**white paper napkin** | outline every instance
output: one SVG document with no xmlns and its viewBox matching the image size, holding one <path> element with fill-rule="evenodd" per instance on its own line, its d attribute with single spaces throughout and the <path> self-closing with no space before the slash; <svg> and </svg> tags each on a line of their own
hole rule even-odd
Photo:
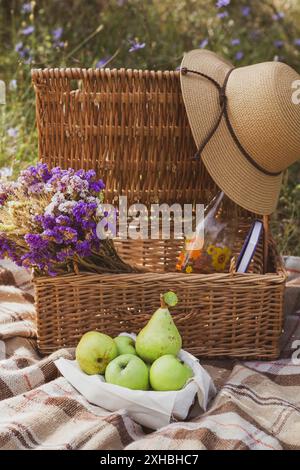
<svg viewBox="0 0 300 470">
<path fill-rule="evenodd" d="M 99 375 L 88 375 L 81 371 L 76 361 L 72 361 L 62 358 L 58 359 L 55 363 L 58 369 L 71 385 L 75 388 L 91 403 L 110 411 L 126 410 L 133 420 L 152 429 L 158 429 L 168 424 L 173 420 L 185 420 L 193 404 L 198 401 L 201 409 L 205 411 L 210 400 L 214 396 L 216 392 L 214 385 L 210 376 L 202 367 L 197 359 L 186 351 L 181 350 L 178 357 L 191 367 L 195 375 L 182 390 L 165 392 L 133 390 L 123 387 L 106 383 L 103 376 Z M 130 336 L 135 340 L 135 335 L 124 333 L 123 335 Z"/>
</svg>

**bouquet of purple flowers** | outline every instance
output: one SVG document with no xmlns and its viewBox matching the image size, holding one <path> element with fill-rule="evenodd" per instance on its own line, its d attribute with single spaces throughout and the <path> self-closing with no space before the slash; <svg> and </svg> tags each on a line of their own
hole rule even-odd
<svg viewBox="0 0 300 470">
<path fill-rule="evenodd" d="M 104 272 L 130 272 L 135 270 L 122 261 L 116 252 L 112 239 L 100 240 L 97 235 L 97 225 L 106 215 L 103 204 L 105 186 L 102 180 L 97 178 L 93 170 L 86 171 L 82 170 L 76 171 L 72 169 L 64 170 L 58 167 L 50 170 L 46 164 L 40 163 L 35 166 L 31 166 L 22 172 L 16 182 L 3 181 L 0 185 L 0 258 L 8 257 L 20 266 L 33 269 L 38 274 L 56 275 L 62 273 L 75 271 Z"/>
</svg>

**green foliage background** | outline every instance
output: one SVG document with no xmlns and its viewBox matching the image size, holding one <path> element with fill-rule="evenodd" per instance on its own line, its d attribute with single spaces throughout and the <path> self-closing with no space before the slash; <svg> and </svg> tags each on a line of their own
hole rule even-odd
<svg viewBox="0 0 300 470">
<path fill-rule="evenodd" d="M 99 66 L 99 61 L 109 67 L 119 67 L 161 69 L 175 69 L 179 64 L 184 51 L 204 46 L 225 56 L 237 65 L 245 65 L 261 61 L 282 60 L 300 71 L 300 0 L 269 1 L 249 0 L 239 0 L 224 1 L 229 5 L 218 8 L 215 0 L 111 0 L 39 0 L 28 2 L 17 0 L 0 0 L 0 78 L 7 83 L 7 105 L 0 107 L 0 168 L 7 172 L 12 169 L 14 174 L 37 158 L 37 139 L 35 127 L 34 96 L 30 78 L 30 68 L 35 67 L 56 67 L 65 66 L 92 67 Z M 296 164 L 285 173 L 283 188 L 277 213 L 273 217 L 273 231 L 283 253 L 300 255 L 300 164 Z M 130 52 L 131 44 L 140 44 L 140 48 Z M 57 34 L 60 38 L 55 40 L 55 31 L 62 28 Z"/>
</svg>

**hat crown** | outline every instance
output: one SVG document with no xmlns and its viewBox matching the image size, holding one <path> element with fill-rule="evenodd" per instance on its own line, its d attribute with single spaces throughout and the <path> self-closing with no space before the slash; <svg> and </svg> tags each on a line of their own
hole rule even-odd
<svg viewBox="0 0 300 470">
<path fill-rule="evenodd" d="M 299 130 L 300 120 L 300 105 L 295 102 L 295 86 L 300 77 L 293 69 L 286 64 L 278 62 L 267 62 L 234 69 L 227 84 L 228 109 L 229 117 L 234 130 L 242 145 L 257 163 L 261 165 L 268 171 L 283 171 L 300 157 L 300 134 Z"/>
</svg>

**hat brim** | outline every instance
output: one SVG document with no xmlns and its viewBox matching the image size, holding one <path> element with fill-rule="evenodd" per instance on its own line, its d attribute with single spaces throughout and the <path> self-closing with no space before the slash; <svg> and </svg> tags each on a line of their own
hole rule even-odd
<svg viewBox="0 0 300 470">
<path fill-rule="evenodd" d="M 215 182 L 229 198 L 242 207 L 252 212 L 263 215 L 270 215 L 276 208 L 282 181 L 282 175 L 274 176 L 269 176 L 263 173 L 250 163 L 237 147 L 229 131 L 224 116 L 217 130 L 201 154 L 201 158 L 207 170 Z M 217 88 L 207 79 L 195 74 L 181 74 L 181 87 L 188 118 L 194 139 L 197 147 L 201 144 L 213 127 L 220 113 L 219 94 Z M 215 79 L 221 86 L 229 70 L 233 68 L 232 64 L 209 51 L 203 50 L 194 50 L 184 55 L 181 66 L 204 73 Z M 231 80 L 235 72 L 234 70 L 228 79 Z M 228 106 L 230 113 L 230 102 Z"/>
</svg>

